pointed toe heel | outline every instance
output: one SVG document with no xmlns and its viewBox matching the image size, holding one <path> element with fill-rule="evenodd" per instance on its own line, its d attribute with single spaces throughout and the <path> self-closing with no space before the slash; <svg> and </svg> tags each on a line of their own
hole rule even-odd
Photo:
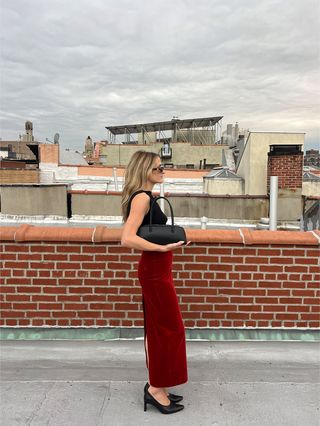
<svg viewBox="0 0 320 426">
<path fill-rule="evenodd" d="M 163 405 L 158 402 L 147 390 L 144 395 L 144 411 L 147 411 L 147 404 L 153 405 L 156 408 L 163 414 L 172 414 L 182 410 L 185 407 L 181 404 L 177 404 L 171 401 L 169 405 Z"/>
<path fill-rule="evenodd" d="M 173 394 L 169 393 L 168 395 L 168 399 L 173 402 L 177 403 L 183 400 L 183 396 Z M 144 387 L 144 393 L 146 393 L 149 387 L 150 386 L 148 382 L 147 382 Z"/>
</svg>

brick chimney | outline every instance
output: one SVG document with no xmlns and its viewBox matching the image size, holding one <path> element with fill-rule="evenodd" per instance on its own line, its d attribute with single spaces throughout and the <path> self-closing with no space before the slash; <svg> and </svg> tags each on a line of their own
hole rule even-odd
<svg viewBox="0 0 320 426">
<path fill-rule="evenodd" d="M 59 165 L 59 144 L 39 144 L 39 154 L 40 152 L 39 159 L 40 163 L 47 163 Z"/>
<path fill-rule="evenodd" d="M 303 163 L 303 156 L 302 145 L 270 145 L 270 150 L 268 154 L 267 179 L 267 192 L 270 193 L 270 176 L 278 176 L 278 191 L 279 201 L 278 205 L 279 213 L 279 219 L 292 220 L 297 220 L 301 218 L 302 210 L 302 185 Z"/>
</svg>

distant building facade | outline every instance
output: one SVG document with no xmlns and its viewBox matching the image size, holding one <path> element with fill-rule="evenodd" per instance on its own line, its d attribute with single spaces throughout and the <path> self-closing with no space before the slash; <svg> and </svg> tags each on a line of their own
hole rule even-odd
<svg viewBox="0 0 320 426">
<path fill-rule="evenodd" d="M 134 152 L 142 149 L 154 152 L 160 156 L 163 163 L 169 167 L 175 168 L 206 169 L 221 165 L 223 145 L 221 143 L 221 116 L 217 117 L 212 117 L 185 119 L 180 120 L 176 117 L 169 121 L 116 126 L 112 126 L 106 127 L 108 132 L 107 137 L 107 143 L 99 146 L 99 155 L 100 163 L 107 166 L 126 166 Z"/>
<path fill-rule="evenodd" d="M 309 149 L 311 150 L 307 150 L 304 157 L 304 164 L 305 166 L 309 166 L 320 167 L 320 154 L 319 150 L 313 149 Z"/>
</svg>

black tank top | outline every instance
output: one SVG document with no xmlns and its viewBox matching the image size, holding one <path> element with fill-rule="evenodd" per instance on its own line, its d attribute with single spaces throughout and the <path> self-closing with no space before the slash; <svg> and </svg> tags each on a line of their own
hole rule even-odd
<svg viewBox="0 0 320 426">
<path fill-rule="evenodd" d="M 163 212 L 158 204 L 158 201 L 154 203 L 152 214 L 152 223 L 155 224 L 166 224 L 167 220 L 167 217 Z M 138 190 L 132 194 L 128 204 L 128 217 L 130 213 L 131 203 L 131 202 L 135 195 L 139 193 L 144 192 L 150 197 L 150 205 L 149 210 L 145 216 L 144 217 L 142 222 L 140 226 L 142 226 L 150 223 L 150 213 L 151 203 L 154 198 L 156 198 L 152 195 L 151 191 Z"/>
</svg>

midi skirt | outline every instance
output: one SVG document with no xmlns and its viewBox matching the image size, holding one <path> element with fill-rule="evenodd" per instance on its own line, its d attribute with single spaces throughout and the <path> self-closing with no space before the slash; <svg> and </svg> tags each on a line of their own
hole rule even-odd
<svg viewBox="0 0 320 426">
<path fill-rule="evenodd" d="M 172 251 L 165 252 L 143 251 L 139 262 L 138 271 L 138 276 L 142 291 L 142 297 L 144 316 L 144 340 L 146 359 L 146 364 L 149 371 L 149 380 L 151 385 L 155 387 L 171 387 L 184 383 L 188 381 L 186 350 L 185 330 L 172 277 L 172 261 L 173 255 Z"/>
</svg>

